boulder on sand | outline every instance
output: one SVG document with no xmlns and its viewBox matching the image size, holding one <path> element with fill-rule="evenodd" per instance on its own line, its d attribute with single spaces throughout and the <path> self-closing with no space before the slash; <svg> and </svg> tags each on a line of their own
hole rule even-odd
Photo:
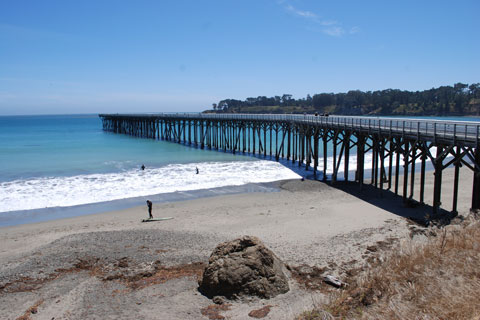
<svg viewBox="0 0 480 320">
<path fill-rule="evenodd" d="M 271 298 L 282 293 L 288 292 L 289 288 L 287 278 L 284 273 L 284 265 L 282 261 L 257 238 L 252 236 L 244 236 L 235 240 L 219 244 L 214 250 L 209 259 L 209 262 L 203 274 L 203 278 L 199 282 L 199 291 L 208 297 L 223 296 L 230 298 L 244 296 L 255 296 L 263 298 Z"/>
</svg>

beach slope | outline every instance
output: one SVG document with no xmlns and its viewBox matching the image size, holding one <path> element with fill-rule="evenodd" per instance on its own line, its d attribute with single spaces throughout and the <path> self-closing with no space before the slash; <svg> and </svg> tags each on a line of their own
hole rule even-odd
<svg viewBox="0 0 480 320">
<path fill-rule="evenodd" d="M 255 310 L 268 311 L 265 319 L 292 319 L 301 312 L 324 302 L 323 283 L 308 280 L 314 275 L 321 273 L 346 278 L 351 269 L 368 266 L 368 261 L 376 250 L 389 250 L 410 237 L 412 224 L 406 217 L 419 217 L 428 213 L 430 207 L 405 208 L 400 198 L 387 191 L 381 192 L 366 186 L 360 191 L 358 185 L 339 183 L 333 186 L 317 181 L 286 180 L 278 182 L 279 192 L 229 195 L 153 205 L 153 217 L 172 217 L 172 220 L 140 223 L 148 215 L 146 206 L 112 212 L 33 224 L 2 228 L 0 234 L 0 318 L 5 319 L 81 319 L 90 318 L 195 319 L 222 316 L 232 319 L 252 319 L 248 314 Z M 290 291 L 269 300 L 255 299 L 230 302 L 226 305 L 218 306 L 197 291 L 197 281 L 213 249 L 218 243 L 230 240 L 243 235 L 257 236 L 290 267 Z M 467 212 L 471 194 L 464 192 L 460 194 L 461 212 Z M 468 189 L 468 172 L 462 172 L 463 187 Z M 453 172 L 446 170 L 443 181 L 448 184 Z M 428 178 L 426 194 L 430 194 L 432 181 Z"/>
</svg>

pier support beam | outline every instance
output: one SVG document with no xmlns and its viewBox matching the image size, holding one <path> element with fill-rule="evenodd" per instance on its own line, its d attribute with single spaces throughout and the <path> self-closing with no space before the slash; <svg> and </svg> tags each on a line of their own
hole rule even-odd
<svg viewBox="0 0 480 320">
<path fill-rule="evenodd" d="M 412 144 L 411 153 L 411 175 L 410 188 L 410 192 L 409 199 L 413 199 L 414 194 L 415 178 L 415 165 L 417 157 L 417 142 L 413 142 Z"/>
<path fill-rule="evenodd" d="M 347 132 L 344 136 L 345 155 L 344 168 L 344 179 L 347 183 L 348 182 L 349 176 L 349 165 L 350 145 L 350 132 Z"/>
<path fill-rule="evenodd" d="M 476 210 L 480 209 L 480 147 L 477 147 L 474 152 L 475 158 L 474 156 L 475 161 L 474 166 L 474 172 L 473 187 L 472 200 L 472 204 L 471 208 L 472 210 Z"/>
<path fill-rule="evenodd" d="M 452 212 L 456 214 L 457 213 L 458 213 L 457 209 L 458 189 L 459 178 L 460 160 L 461 160 L 460 155 L 460 148 L 458 147 L 457 146 L 456 151 L 455 159 L 454 166 L 455 164 L 454 175 L 453 197 L 453 199 Z"/>
<path fill-rule="evenodd" d="M 421 167 L 420 186 L 420 203 L 423 204 L 424 204 L 424 199 L 425 179 L 425 166 L 426 168 L 427 147 L 425 143 L 422 147 L 421 163 Z"/>
<path fill-rule="evenodd" d="M 396 159 L 395 174 L 395 181 L 394 192 L 397 196 L 398 195 L 399 179 L 400 161 L 400 149 L 401 151 L 400 143 L 399 139 L 396 139 L 395 148 Z"/>
<path fill-rule="evenodd" d="M 404 163 L 403 182 L 404 182 L 403 187 L 403 202 L 405 203 L 407 199 L 408 186 L 408 182 L 409 162 L 409 154 L 410 150 L 409 143 L 408 141 L 405 141 L 404 148 L 404 154 L 403 152 L 404 159 Z"/>
<path fill-rule="evenodd" d="M 436 159 L 435 157 L 434 165 L 435 169 L 434 176 L 434 184 L 433 207 L 433 214 L 434 216 L 438 214 L 441 203 L 441 188 L 442 184 L 443 158 L 441 155 L 443 151 L 443 147 L 439 146 L 437 146 Z"/>
<path fill-rule="evenodd" d="M 356 175 L 356 179 L 359 184 L 361 189 L 364 182 L 364 165 L 365 145 L 365 137 L 364 135 L 360 135 L 357 139 L 357 164 Z"/>
<path fill-rule="evenodd" d="M 314 170 L 313 168 L 314 173 L 314 177 L 317 178 L 318 159 L 319 157 L 319 137 L 318 130 L 316 130 L 314 134 Z"/>
<path fill-rule="evenodd" d="M 328 132 L 324 131 L 323 136 L 323 160 L 324 164 L 323 177 L 323 181 L 326 181 L 327 179 L 327 146 L 328 140 L 327 133 Z"/>
</svg>

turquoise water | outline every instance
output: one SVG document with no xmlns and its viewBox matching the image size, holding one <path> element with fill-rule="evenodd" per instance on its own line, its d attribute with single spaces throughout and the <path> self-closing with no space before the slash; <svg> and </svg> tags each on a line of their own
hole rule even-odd
<svg viewBox="0 0 480 320">
<path fill-rule="evenodd" d="M 56 176 L 69 176 L 92 173 L 108 173 L 128 170 L 139 167 L 143 164 L 148 167 L 158 167 L 173 163 L 228 161 L 248 161 L 253 159 L 243 156 L 217 152 L 209 152 L 177 144 L 130 137 L 103 132 L 101 122 L 97 115 L 79 115 L 77 116 L 38 116 L 0 117 L 0 181 L 8 181 L 35 177 Z"/>
<path fill-rule="evenodd" d="M 273 161 L 264 161 L 243 155 L 205 150 L 169 142 L 139 138 L 103 132 L 101 121 L 97 115 L 69 115 L 67 116 L 18 116 L 0 117 L 0 212 L 72 206 L 166 193 L 266 182 L 297 177 L 292 171 Z M 139 170 L 142 164 L 146 166 L 146 171 Z M 196 175 L 195 170 L 197 166 L 200 170 L 200 174 Z"/>
</svg>

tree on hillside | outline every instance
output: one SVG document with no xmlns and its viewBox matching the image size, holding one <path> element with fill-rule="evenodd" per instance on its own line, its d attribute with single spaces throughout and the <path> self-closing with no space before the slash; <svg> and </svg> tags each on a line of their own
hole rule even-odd
<svg viewBox="0 0 480 320">
<path fill-rule="evenodd" d="M 290 94 L 283 94 L 281 99 L 281 103 L 283 106 L 287 106 L 291 104 L 290 103 L 292 99 L 292 95 Z"/>
<path fill-rule="evenodd" d="M 473 98 L 480 98 L 480 83 L 475 83 L 477 84 L 471 84 L 469 87 L 469 93 L 472 99 Z"/>
<path fill-rule="evenodd" d="M 443 86 L 422 91 L 407 91 L 395 89 L 390 89 L 364 92 L 359 90 L 351 90 L 345 93 L 319 93 L 312 96 L 308 94 L 305 98 L 294 99 L 291 94 L 284 94 L 280 96 L 269 97 L 263 96 L 249 97 L 244 100 L 226 99 L 213 106 L 214 111 L 221 112 L 273 112 L 292 112 L 292 106 L 294 111 L 299 113 L 316 111 L 321 112 L 327 111 L 335 114 L 358 115 L 372 114 L 391 115 L 447 115 L 480 114 L 480 83 L 470 84 L 470 85 L 458 82 L 451 86 Z M 278 106 L 281 108 L 266 108 L 272 106 Z"/>
</svg>

